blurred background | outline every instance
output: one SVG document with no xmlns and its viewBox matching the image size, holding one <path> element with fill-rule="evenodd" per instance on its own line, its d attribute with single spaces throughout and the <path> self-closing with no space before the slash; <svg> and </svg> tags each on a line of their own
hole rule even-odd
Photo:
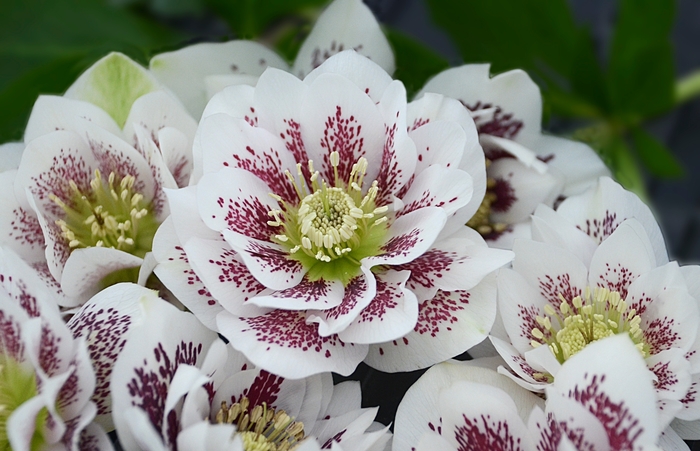
<svg viewBox="0 0 700 451">
<path fill-rule="evenodd" d="M 405 82 L 410 96 L 431 76 L 449 66 L 475 62 L 492 62 L 492 73 L 523 67 L 541 87 L 544 100 L 544 130 L 587 142 L 599 152 L 619 181 L 649 202 L 661 223 L 672 257 L 684 263 L 700 263 L 700 46 L 700 1 L 694 0 L 422 0 L 365 0 L 384 26 L 397 57 L 396 77 Z M 20 140 L 33 103 L 39 93 L 63 93 L 82 71 L 110 51 L 118 50 L 147 66 L 151 55 L 199 42 L 216 42 L 239 38 L 260 40 L 292 62 L 302 41 L 327 0 L 3 0 L 0 18 L 0 143 Z M 378 420 L 386 424 L 392 421 L 400 397 L 421 372 L 387 376 L 362 366 L 351 378 L 362 381 L 366 406 L 381 404 Z"/>
</svg>

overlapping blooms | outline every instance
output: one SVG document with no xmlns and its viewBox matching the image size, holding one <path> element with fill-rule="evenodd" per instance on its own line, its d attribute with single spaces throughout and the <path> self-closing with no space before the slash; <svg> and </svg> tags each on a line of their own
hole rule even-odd
<svg viewBox="0 0 700 451">
<path fill-rule="evenodd" d="M 111 450 L 112 446 L 103 430 L 97 425 L 92 423 L 96 410 L 95 404 L 89 400 L 95 386 L 95 379 L 84 339 L 75 340 L 60 316 L 55 302 L 33 270 L 9 250 L 0 248 L 0 446 L 5 449 L 30 450 L 50 448 L 60 450 Z"/>
<path fill-rule="evenodd" d="M 173 214 L 172 229 L 158 232 L 155 258 L 164 265 L 155 271 L 174 293 L 193 287 L 176 278 L 183 270 L 168 263 L 183 253 L 206 289 L 198 290 L 204 299 L 212 297 L 224 308 L 216 313 L 217 328 L 239 350 L 261 367 L 288 377 L 300 377 L 325 370 L 349 374 L 368 352 L 368 344 L 396 341 L 417 327 L 419 304 L 440 297 L 433 310 L 460 331 L 473 329 L 464 335 L 459 353 L 482 340 L 494 319 L 493 289 L 469 294 L 486 275 L 509 261 L 510 253 L 491 249 L 463 223 L 462 209 L 475 212 L 481 200 L 473 198 L 473 174 L 484 184 L 483 157 L 466 110 L 456 101 L 437 96 L 407 106 L 404 87 L 365 57 L 348 50 L 332 57 L 302 81 L 280 70 L 267 69 L 255 88 L 235 85 L 216 96 L 204 112 L 195 149 L 202 149 L 204 175 L 196 186 L 168 193 Z M 415 367 L 408 352 L 390 358 Z M 452 312 L 477 311 L 468 321 Z M 448 119 L 453 112 L 463 121 Z"/>
<path fill-rule="evenodd" d="M 36 102 L 25 133 L 26 147 L 18 170 L 2 173 L 2 183 L 15 197 L 7 196 L 0 215 L 7 231 L 2 241 L 13 248 L 53 283 L 61 304 L 68 306 L 78 305 L 109 284 L 124 280 L 137 281 L 144 257 L 151 251 L 152 239 L 158 225 L 169 214 L 163 188 L 174 188 L 186 184 L 192 168 L 191 147 L 196 124 L 174 97 L 159 88 L 158 82 L 144 69 L 121 54 L 111 54 L 99 61 L 77 80 L 64 97 L 42 95 Z M 142 278 L 150 273 L 147 267 Z"/>
<path fill-rule="evenodd" d="M 128 450 L 202 449 L 265 450 L 290 450 L 309 442 L 317 442 L 316 448 L 367 451 L 383 450 L 390 437 L 386 427 L 372 427 L 376 409 L 360 409 L 359 383 L 348 382 L 334 387 L 329 373 L 298 380 L 288 380 L 256 368 L 239 353 L 223 343 L 215 334 L 200 324 L 192 314 L 180 312 L 162 300 L 151 298 L 140 301 L 146 313 L 143 324 L 132 329 L 130 338 L 115 366 L 111 386 L 114 403 L 114 417 L 121 444 Z"/>
<path fill-rule="evenodd" d="M 593 150 L 583 143 L 541 134 L 542 102 L 539 88 L 524 71 L 514 70 L 490 77 L 489 64 L 463 66 L 446 70 L 432 78 L 418 95 L 433 92 L 443 94 L 459 100 L 470 110 L 479 130 L 479 139 L 487 158 L 488 187 L 478 213 L 469 219 L 468 224 L 480 232 L 492 246 L 510 249 L 515 237 L 530 237 L 529 217 L 540 203 L 551 206 L 565 197 L 580 193 L 594 184 L 599 176 L 610 174 L 608 170 Z"/>
<path fill-rule="evenodd" d="M 393 450 L 397 451 L 458 450 L 600 450 L 656 450 L 661 441 L 672 440 L 663 436 L 657 418 L 652 376 L 630 339 L 621 334 L 590 345 L 563 365 L 554 384 L 547 389 L 545 402 L 490 370 L 476 366 L 471 362 L 444 363 L 431 369 L 407 393 L 398 410 Z M 676 446 L 664 449 L 688 449 Z"/>
<path fill-rule="evenodd" d="M 619 190 L 610 180 L 604 179 L 581 199 L 571 198 L 567 201 L 578 205 L 577 211 L 593 214 L 585 222 L 590 227 L 581 229 L 542 206 L 533 224 L 534 234 L 544 241 L 518 240 L 514 246 L 515 257 L 512 270 L 504 269 L 499 274 L 499 309 L 510 343 L 493 337 L 492 342 L 525 387 L 540 391 L 558 377 L 561 365 L 592 342 L 611 335 L 625 333 L 630 337 L 654 374 L 661 421 L 664 426 L 687 404 L 685 417 L 697 409 L 691 378 L 696 372 L 697 336 L 700 314 L 697 301 L 689 290 L 684 273 L 675 262 L 656 261 L 665 257 L 663 242 L 658 234 L 653 245 L 645 229 L 658 230 L 648 209 L 634 196 L 616 196 L 617 201 L 624 198 L 632 204 L 622 208 L 583 207 L 584 199 L 594 205 L 602 198 L 594 193 Z M 633 216 L 647 221 L 647 227 Z M 597 216 L 602 210 L 606 212 L 601 219 Z"/>
</svg>

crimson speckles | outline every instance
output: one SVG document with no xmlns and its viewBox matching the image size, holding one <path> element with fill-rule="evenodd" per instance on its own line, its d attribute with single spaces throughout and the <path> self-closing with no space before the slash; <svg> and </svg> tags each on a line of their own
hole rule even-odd
<svg viewBox="0 0 700 451">
<path fill-rule="evenodd" d="M 540 327 L 535 318 L 541 313 L 535 306 L 530 306 L 526 307 L 521 304 L 517 304 L 518 313 L 518 317 L 520 320 L 520 336 L 530 341 L 536 338 L 532 334 L 532 330 Z M 545 335 L 548 339 L 551 335 L 548 330 L 544 330 Z"/>
<path fill-rule="evenodd" d="M 488 414 L 473 418 L 463 415 L 464 424 L 456 427 L 454 431 L 454 437 L 459 446 L 457 451 L 481 451 L 485 450 L 502 451 L 521 451 L 521 439 L 512 435 L 508 423 L 491 417 Z"/>
<path fill-rule="evenodd" d="M 110 380 L 113 366 L 118 356 L 126 343 L 125 335 L 130 328 L 132 321 L 130 316 L 122 314 L 113 308 L 104 309 L 95 304 L 88 304 L 80 314 L 73 317 L 67 325 L 75 338 L 86 336 L 88 349 L 95 373 L 96 385 L 92 400 L 96 403 L 98 415 L 110 414 L 111 408 L 105 403 L 110 395 Z"/>
<path fill-rule="evenodd" d="M 266 223 L 270 218 L 268 214 L 269 207 L 265 205 L 256 197 L 242 198 L 236 198 L 238 199 L 218 197 L 217 204 L 221 210 L 225 211 L 224 218 L 229 229 L 236 232 L 258 240 L 266 241 L 279 230 L 279 228 L 270 226 Z"/>
<path fill-rule="evenodd" d="M 385 125 L 385 142 L 382 155 L 381 168 L 377 178 L 379 193 L 377 203 L 379 205 L 383 205 L 389 202 L 392 194 L 396 193 L 400 187 L 398 184 L 401 179 L 402 170 L 399 167 L 398 161 L 396 157 L 395 144 L 395 136 L 397 129 L 397 124 L 395 123 L 390 127 Z"/>
<path fill-rule="evenodd" d="M 69 377 L 64 383 L 57 398 L 57 406 L 61 411 L 78 401 L 77 396 L 82 390 L 79 383 L 79 379 L 76 368 L 78 362 L 74 358 L 68 367 L 72 369 Z"/>
<path fill-rule="evenodd" d="M 698 395 L 698 383 L 694 381 L 684 397 L 680 402 L 687 408 L 691 404 L 695 403 Z"/>
<path fill-rule="evenodd" d="M 147 360 L 144 360 L 144 366 L 133 368 L 133 378 L 128 382 L 127 387 L 129 394 L 132 398 L 131 405 L 143 409 L 158 432 L 162 430 L 165 404 L 170 383 L 178 366 L 182 364 L 196 365 L 197 360 L 202 351 L 202 343 L 180 342 L 171 355 L 165 350 L 161 342 L 153 350 L 154 368 L 149 368 Z"/>
<path fill-rule="evenodd" d="M 307 178 L 309 177 L 308 170 L 303 163 L 309 160 L 301 134 L 300 128 L 300 124 L 292 118 L 283 120 L 287 127 L 284 133 L 280 133 L 280 137 L 285 141 L 286 149 L 293 155 L 296 162 L 302 163 L 302 170 L 304 171 Z"/>
<path fill-rule="evenodd" d="M 291 274 L 301 272 L 303 268 L 299 262 L 287 258 L 286 252 L 274 248 L 266 247 L 258 243 L 248 243 L 246 250 L 253 256 L 257 258 L 263 270 L 273 273 L 281 271 Z"/>
<path fill-rule="evenodd" d="M 437 249 L 430 249 L 418 258 L 408 264 L 395 266 L 394 269 L 399 270 L 410 270 L 411 274 L 406 285 L 409 287 L 421 286 L 427 288 L 431 288 L 435 286 L 435 278 L 439 278 L 443 277 L 443 273 L 450 271 L 450 267 L 458 258 L 458 254 L 454 252 L 450 252 Z"/>
<path fill-rule="evenodd" d="M 0 352 L 2 355 L 9 356 L 19 362 L 24 353 L 24 346 L 21 339 L 20 330 L 20 324 L 11 316 L 6 316 L 4 311 L 0 311 Z"/>
<path fill-rule="evenodd" d="M 512 361 L 519 366 L 522 372 L 526 374 L 536 381 L 545 383 L 549 382 L 547 375 L 542 373 L 541 371 L 537 371 L 529 365 L 523 357 L 519 355 L 512 355 Z"/>
<path fill-rule="evenodd" d="M 330 47 L 322 49 L 319 47 L 314 48 L 311 55 L 311 68 L 315 69 L 321 65 L 325 61 L 332 56 L 346 49 L 345 44 L 336 42 L 337 41 L 333 40 L 330 45 Z M 361 44 L 351 48 L 359 53 L 362 49 L 363 45 Z M 305 74 L 301 71 L 299 77 L 303 78 Z"/>
<path fill-rule="evenodd" d="M 656 390 L 667 390 L 672 389 L 672 386 L 678 383 L 678 379 L 676 375 L 669 367 L 669 362 L 658 362 L 649 369 L 656 375 L 656 380 L 653 381 L 653 384 Z"/>
<path fill-rule="evenodd" d="M 513 117 L 513 113 L 504 113 L 500 106 L 495 106 L 490 103 L 483 103 L 479 101 L 472 105 L 462 102 L 471 112 L 494 108 L 493 115 L 489 121 L 479 121 L 478 126 L 478 130 L 480 134 L 486 134 L 503 138 L 510 139 L 516 138 L 523 126 L 523 122 Z"/>
<path fill-rule="evenodd" d="M 62 341 L 60 337 L 57 337 L 52 329 L 50 329 L 48 325 L 44 323 L 41 329 L 41 338 L 39 346 L 39 365 L 45 373 L 51 375 L 57 373 L 61 366 L 62 360 L 58 357 L 59 353 L 59 343 Z"/>
<path fill-rule="evenodd" d="M 244 115 L 244 119 L 249 125 L 253 127 L 257 127 L 258 125 L 258 118 L 256 114 L 255 115 L 255 110 L 254 106 L 249 108 L 250 114 L 248 114 Z"/>
<path fill-rule="evenodd" d="M 328 116 L 325 122 L 325 128 L 320 143 L 321 148 L 325 149 L 327 153 L 323 156 L 322 169 L 322 175 L 325 180 L 335 180 L 334 171 L 330 161 L 330 155 L 333 151 L 337 151 L 339 155 L 338 176 L 341 180 L 348 180 L 353 166 L 358 159 L 366 154 L 364 147 L 364 139 L 362 136 L 362 126 L 354 116 L 345 117 L 341 106 L 337 105 L 335 115 L 333 116 Z"/>
<path fill-rule="evenodd" d="M 268 152 L 259 152 L 249 145 L 245 147 L 246 153 L 236 153 L 232 154 L 233 162 L 235 167 L 243 169 L 255 175 L 267 184 L 271 191 L 280 196 L 287 201 L 292 202 L 297 199 L 297 194 L 293 186 L 283 172 L 283 164 L 279 152 L 271 147 Z M 223 165 L 228 166 L 226 162 Z"/>
<path fill-rule="evenodd" d="M 569 391 L 568 397 L 578 402 L 598 418 L 607 433 L 611 449 L 618 451 L 633 451 L 634 443 L 643 431 L 640 422 L 626 406 L 624 402 L 614 403 L 607 394 L 602 390 L 600 385 L 605 381 L 605 375 L 595 375 L 585 374 L 583 379 L 587 380 L 587 385 L 575 387 Z"/>
<path fill-rule="evenodd" d="M 15 278 L 14 281 L 15 287 L 14 296 L 19 302 L 20 307 L 31 317 L 36 317 L 40 316 L 40 313 L 36 297 L 30 293 L 26 284 L 23 280 Z M 8 280 L 13 281 L 9 277 Z"/>
<path fill-rule="evenodd" d="M 629 285 L 639 276 L 629 269 L 623 266 L 619 263 L 609 264 L 611 263 L 605 263 L 605 270 L 603 274 L 599 275 L 599 279 L 597 285 L 619 293 L 622 299 L 626 299 Z"/>
<path fill-rule="evenodd" d="M 560 295 L 572 306 L 571 302 L 576 296 L 580 296 L 583 292 L 579 288 L 571 285 L 570 275 L 568 273 L 564 273 L 554 276 L 546 275 L 542 278 L 538 278 L 539 289 L 541 294 L 553 307 L 558 308 L 561 303 Z"/>
<path fill-rule="evenodd" d="M 190 177 L 191 169 L 190 163 L 189 159 L 185 156 L 181 156 L 173 166 L 172 164 L 170 169 L 178 187 L 183 187 L 187 186 Z"/>
<path fill-rule="evenodd" d="M 178 254 L 178 259 L 187 265 L 187 268 L 182 271 L 186 279 L 188 285 L 195 287 L 198 295 L 204 297 L 207 301 L 207 305 L 213 306 L 217 304 L 217 302 L 191 267 L 187 256 L 182 247 L 178 245 L 174 247 Z M 169 257 L 168 260 L 172 261 L 175 257 Z M 209 262 L 213 264 L 213 261 Z"/>
<path fill-rule="evenodd" d="M 469 304 L 470 293 L 465 291 L 452 293 L 447 291 L 438 291 L 434 298 L 419 305 L 418 319 L 414 331 L 422 335 L 427 334 L 435 338 L 441 330 L 452 330 L 450 325 L 455 323 L 459 320 L 453 313 L 463 310 L 465 305 Z"/>
<path fill-rule="evenodd" d="M 11 221 L 10 226 L 9 236 L 16 241 L 23 245 L 29 246 L 32 248 L 43 248 L 45 244 L 44 236 L 38 219 L 35 215 L 28 212 L 24 209 L 20 207 L 13 210 L 13 215 L 15 219 Z"/>
<path fill-rule="evenodd" d="M 283 290 L 278 293 L 271 294 L 272 296 L 285 298 L 304 299 L 308 302 L 315 302 L 323 299 L 327 297 L 330 291 L 329 283 L 321 279 L 315 281 L 311 281 L 305 277 L 299 284 L 293 287 Z M 328 304 L 328 298 L 324 301 Z"/>
<path fill-rule="evenodd" d="M 346 431 L 346 429 L 343 429 L 330 438 L 325 442 L 321 448 L 322 449 L 331 449 L 333 443 L 340 443 L 342 440 L 342 438 Z"/>
<path fill-rule="evenodd" d="M 652 354 L 656 354 L 664 350 L 669 349 L 675 346 L 677 341 L 681 338 L 677 331 L 674 330 L 675 323 L 674 319 L 665 318 L 655 318 L 643 327 L 643 332 L 644 340 L 649 347 Z"/>
<path fill-rule="evenodd" d="M 99 168 L 102 174 L 109 174 L 113 172 L 117 175 L 120 180 L 129 174 L 137 178 L 132 189 L 136 192 L 142 193 L 145 189 L 145 184 L 143 180 L 139 179 L 139 172 L 134 164 L 130 159 L 119 152 L 110 144 L 95 140 L 88 139 L 88 143 L 93 154 L 98 163 Z M 155 210 L 157 215 L 160 211 Z M 91 172 L 88 177 L 92 176 Z"/>
<path fill-rule="evenodd" d="M 489 190 L 496 195 L 496 200 L 491 205 L 491 209 L 493 212 L 502 213 L 507 212 L 518 199 L 510 182 L 501 178 L 495 178 L 495 185 Z"/>
<path fill-rule="evenodd" d="M 327 358 L 331 357 L 331 351 L 324 348 L 324 344 L 345 346 L 336 336 L 328 337 L 319 337 L 317 324 L 307 324 L 305 316 L 302 312 L 295 311 L 275 310 L 269 313 L 255 317 L 241 318 L 248 327 L 242 330 L 243 332 L 254 331 L 257 342 L 268 343 L 268 350 L 273 346 L 297 349 L 305 352 L 310 351 L 322 354 Z"/>
<path fill-rule="evenodd" d="M 595 218 L 593 219 L 586 219 L 584 223 L 576 226 L 581 230 L 591 237 L 595 239 L 600 243 L 613 233 L 624 219 L 618 220 L 617 213 L 606 210 L 602 219 Z"/>
<path fill-rule="evenodd" d="M 59 154 L 53 157 L 50 169 L 31 178 L 30 191 L 41 203 L 48 212 L 55 216 L 60 216 L 64 214 L 63 209 L 49 199 L 49 194 L 54 194 L 69 206 L 73 206 L 72 191 L 68 182 L 72 180 L 81 191 L 87 191 L 93 168 L 88 166 L 77 149 L 64 148 L 60 150 Z"/>
<path fill-rule="evenodd" d="M 428 117 L 427 119 L 421 118 L 415 118 L 413 124 L 409 127 L 408 128 L 408 132 L 413 131 L 425 125 L 431 121 Z"/>
<path fill-rule="evenodd" d="M 403 294 L 398 284 L 393 284 L 387 283 L 377 278 L 376 285 L 376 294 L 371 303 L 361 312 L 360 319 L 361 322 L 371 322 L 375 320 L 382 321 L 385 313 L 389 310 L 396 308 L 398 304 L 397 300 L 402 298 Z"/>
<path fill-rule="evenodd" d="M 264 402 L 268 407 L 277 408 L 276 403 L 284 378 L 271 374 L 264 370 L 260 370 L 260 372 L 255 378 L 249 388 L 244 389 L 241 397 L 232 396 L 229 403 L 233 404 L 240 401 L 243 395 L 249 399 L 249 411 L 252 411 L 255 406 L 262 406 Z"/>
<path fill-rule="evenodd" d="M 326 318 L 331 319 L 336 319 L 353 311 L 366 292 L 368 288 L 367 282 L 365 276 L 359 276 L 354 278 L 353 278 L 345 288 L 345 290 L 342 302 L 336 307 L 325 311 Z"/>
<path fill-rule="evenodd" d="M 423 240 L 419 237 L 422 230 L 415 228 L 406 233 L 393 237 L 384 244 L 381 248 L 385 257 L 407 256 L 415 246 Z"/>
<path fill-rule="evenodd" d="M 444 206 L 445 202 L 435 203 L 435 194 L 427 189 L 421 194 L 421 197 L 407 204 L 400 210 L 396 214 L 397 218 L 422 208 L 433 206 L 441 207 Z M 451 203 L 457 200 L 457 198 L 452 198 L 446 203 Z"/>
<path fill-rule="evenodd" d="M 100 451 L 101 449 L 99 440 L 97 436 L 92 434 L 89 434 L 85 428 L 81 433 L 79 441 L 78 449 L 82 451 Z"/>
<path fill-rule="evenodd" d="M 232 250 L 223 250 L 220 254 L 220 259 L 216 260 L 210 258 L 209 263 L 217 266 L 220 272 L 218 278 L 220 283 L 232 283 L 246 294 L 255 295 L 259 293 L 266 288 L 254 278 L 243 262 L 239 261 L 236 257 L 237 254 Z"/>
</svg>

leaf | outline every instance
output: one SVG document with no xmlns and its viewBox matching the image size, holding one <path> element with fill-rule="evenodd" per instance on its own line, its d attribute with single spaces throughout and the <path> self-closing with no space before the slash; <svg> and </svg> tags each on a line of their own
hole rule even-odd
<svg viewBox="0 0 700 451">
<path fill-rule="evenodd" d="M 312 8 L 319 8 L 326 4 L 328 0 L 207 0 L 210 7 L 216 11 L 229 25 L 239 38 L 251 39 L 260 35 L 275 21 L 285 16 Z"/>
<path fill-rule="evenodd" d="M 631 132 L 635 149 L 641 160 L 647 169 L 655 176 L 665 178 L 677 178 L 684 175 L 684 170 L 670 150 L 643 129 L 636 127 Z"/>
<path fill-rule="evenodd" d="M 608 93 L 608 88 L 606 84 L 606 79 L 595 53 L 594 44 L 588 29 L 581 29 L 578 34 L 574 49 L 574 56 L 570 73 L 571 89 L 579 98 L 590 104 L 601 112 L 609 111 L 610 107 L 610 101 Z"/>
<path fill-rule="evenodd" d="M 630 124 L 641 117 L 661 112 L 672 107 L 674 99 L 674 72 L 672 48 L 669 37 L 673 24 L 675 5 L 673 0 L 620 0 L 619 21 L 614 34 L 611 48 L 608 78 L 613 109 Z"/>
<path fill-rule="evenodd" d="M 391 29 L 386 30 L 387 37 L 394 50 L 396 61 L 396 70 L 394 74 L 394 78 L 401 80 L 406 87 L 409 98 L 422 87 L 430 77 L 449 67 L 447 60 L 422 44 L 403 34 Z"/>
<path fill-rule="evenodd" d="M 636 193 L 642 200 L 646 201 L 647 197 L 644 181 L 639 165 L 633 154 L 627 145 L 621 137 L 615 137 L 609 143 L 607 148 L 603 149 L 604 154 L 611 156 L 611 167 L 615 179 L 627 189 Z"/>
</svg>

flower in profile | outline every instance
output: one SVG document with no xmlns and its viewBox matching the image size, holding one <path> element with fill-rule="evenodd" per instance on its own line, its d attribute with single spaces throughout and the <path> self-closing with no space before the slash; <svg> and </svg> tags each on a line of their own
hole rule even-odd
<svg viewBox="0 0 700 451">
<path fill-rule="evenodd" d="M 34 106 L 25 134 L 26 147 L 18 171 L 3 173 L 1 184 L 14 187 L 15 198 L 5 200 L 0 217 L 7 234 L 2 241 L 14 249 L 53 284 L 62 305 L 73 306 L 84 302 L 103 287 L 119 281 L 137 281 L 144 258 L 151 250 L 153 235 L 168 211 L 163 188 L 175 188 L 187 183 L 192 166 L 190 145 L 197 125 L 175 98 L 163 91 L 152 75 L 125 56 L 113 53 L 100 60 L 79 78 L 64 96 L 41 96 Z"/>
<path fill-rule="evenodd" d="M 51 293 L 43 289 L 43 284 L 31 268 L 8 249 L 0 249 L 0 344 L 0 445 L 3 449 L 32 450 L 49 448 L 62 450 L 95 449 L 110 450 L 112 446 L 103 430 L 92 422 L 97 408 L 90 400 L 95 384 L 95 378 L 87 352 L 84 339 L 74 339 L 62 319 Z"/>
<path fill-rule="evenodd" d="M 204 174 L 196 186 L 168 193 L 174 219 L 168 237 L 176 236 L 189 263 L 211 296 L 224 308 L 216 314 L 217 330 L 258 366 L 286 377 L 300 377 L 331 370 L 348 375 L 368 353 L 368 345 L 398 340 L 417 327 L 419 305 L 441 295 L 444 306 L 469 315 L 470 308 L 487 310 L 470 318 L 471 322 L 450 313 L 456 334 L 468 330 L 459 353 L 483 339 L 495 317 L 494 290 L 482 298 L 459 293 L 475 288 L 487 275 L 510 260 L 510 252 L 490 249 L 465 226 L 459 210 L 478 208 L 479 201 L 473 198 L 473 174 L 483 181 L 484 167 L 473 123 L 460 103 L 437 95 L 428 102 L 406 105 L 405 88 L 368 59 L 350 50 L 330 58 L 302 81 L 283 71 L 268 68 L 255 87 L 232 86 L 215 97 L 206 109 L 197 135 Z M 177 296 L 177 286 L 168 285 L 167 266 L 155 271 Z M 464 123 L 449 119 L 448 110 L 462 115 Z M 408 359 L 408 353 L 391 355 L 392 360 Z M 159 262 L 166 263 L 170 257 L 155 255 Z"/>
<path fill-rule="evenodd" d="M 215 333 L 205 328 L 192 314 L 179 311 L 171 305 L 156 298 L 142 299 L 145 315 L 144 323 L 133 328 L 128 340 L 115 365 L 111 385 L 114 407 L 113 414 L 121 446 L 131 450 L 158 450 L 177 449 L 181 451 L 205 449 L 258 450 L 326 449 L 340 447 L 345 450 L 369 451 L 382 450 L 391 436 L 387 429 L 372 426 L 377 409 L 361 409 L 359 383 L 347 382 L 334 387 L 329 373 L 296 380 L 285 379 L 256 368 L 239 353 L 223 343 Z"/>
<path fill-rule="evenodd" d="M 318 18 L 308 37 L 302 44 L 291 68 L 281 57 L 261 44 L 253 41 L 238 40 L 222 43 L 199 43 L 175 51 L 158 54 L 151 59 L 150 68 L 155 77 L 173 91 L 183 102 L 193 117 L 200 118 L 208 100 L 226 86 L 241 84 L 255 85 L 258 78 L 268 66 L 291 72 L 302 79 L 332 55 L 342 51 L 352 49 L 371 59 L 391 74 L 395 67 L 392 49 L 369 8 L 360 0 L 334 0 Z"/>
<path fill-rule="evenodd" d="M 662 440 L 655 402 L 652 376 L 629 338 L 621 334 L 590 345 L 563 365 L 554 383 L 546 389 L 546 402 L 490 369 L 478 367 L 479 362 L 448 362 L 435 366 L 410 388 L 398 408 L 393 446 L 393 451 L 472 450 L 601 450 L 610 451 L 656 449 Z"/>
<path fill-rule="evenodd" d="M 539 88 L 524 71 L 514 70 L 490 77 L 488 64 L 462 66 L 443 71 L 428 82 L 420 93 L 439 93 L 459 100 L 470 110 L 479 131 L 479 138 L 487 159 L 488 186 L 481 207 L 467 224 L 483 235 L 492 246 L 510 249 L 516 237 L 530 237 L 530 216 L 541 202 L 551 207 L 558 200 L 582 192 L 596 181 L 599 176 L 610 173 L 592 149 L 582 143 L 546 135 L 541 133 L 542 101 Z"/>
<path fill-rule="evenodd" d="M 654 385 L 659 402 L 660 422 L 666 426 L 680 410 L 691 385 L 691 375 L 697 373 L 695 360 L 699 313 L 698 304 L 691 294 L 683 272 L 675 262 L 657 264 L 655 249 L 640 221 L 630 218 L 615 226 L 609 235 L 589 253 L 579 244 L 590 242 L 590 238 L 574 226 L 564 227 L 562 218 L 548 223 L 553 232 L 545 242 L 517 240 L 514 247 L 515 257 L 512 270 L 502 270 L 499 274 L 499 309 L 508 337 L 506 341 L 492 336 L 492 342 L 517 376 L 517 381 L 527 388 L 540 391 L 558 377 L 560 366 L 593 343 L 608 336 L 624 333 L 630 337 L 655 377 Z"/>
</svg>

